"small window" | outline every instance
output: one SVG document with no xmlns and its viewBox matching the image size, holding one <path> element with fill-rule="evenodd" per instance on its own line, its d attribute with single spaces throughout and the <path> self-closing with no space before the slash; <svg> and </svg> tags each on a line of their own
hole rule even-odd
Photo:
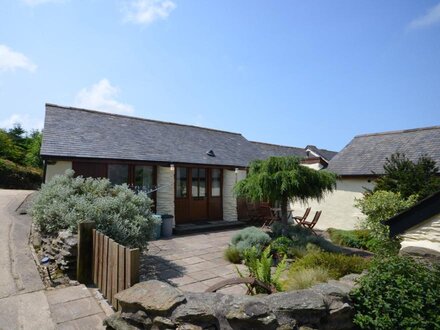
<svg viewBox="0 0 440 330">
<path fill-rule="evenodd" d="M 128 165 L 114 164 L 109 164 L 108 167 L 108 177 L 111 183 L 115 185 L 119 185 L 124 183 L 128 183 L 128 173 L 129 173 L 128 169 Z"/>
<path fill-rule="evenodd" d="M 134 183 L 136 188 L 141 190 L 148 191 L 152 189 L 153 187 L 153 167 L 151 166 L 135 166 L 135 178 Z"/>
<path fill-rule="evenodd" d="M 176 197 L 183 198 L 187 197 L 187 168 L 177 167 L 176 170 Z"/>
<path fill-rule="evenodd" d="M 216 197 L 221 196 L 221 170 L 219 169 L 212 169 L 212 175 L 211 173 L 212 178 L 211 183 L 211 195 L 212 197 Z"/>
</svg>

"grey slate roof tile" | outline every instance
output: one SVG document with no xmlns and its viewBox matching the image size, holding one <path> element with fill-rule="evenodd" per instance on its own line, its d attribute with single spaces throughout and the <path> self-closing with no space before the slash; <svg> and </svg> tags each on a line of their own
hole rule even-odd
<svg viewBox="0 0 440 330">
<path fill-rule="evenodd" d="M 357 136 L 342 150 L 330 161 L 327 169 L 341 175 L 371 175 L 373 172 L 377 174 L 384 174 L 383 166 L 387 157 L 390 157 L 394 152 L 404 153 L 410 160 L 415 161 L 424 154 L 429 156 L 440 165 L 440 126 L 414 129 L 362 135 Z"/>
<path fill-rule="evenodd" d="M 151 120 L 89 110 L 46 104 L 46 112 L 41 151 L 41 155 L 45 157 L 92 158 L 123 160 L 132 160 L 174 163 L 183 163 L 240 167 L 247 167 L 250 161 L 257 159 L 265 159 L 271 156 L 290 156 L 307 157 L 306 149 L 249 141 L 240 134 L 193 126 Z M 212 158 L 206 154 L 209 150 L 213 150 L 216 156 Z"/>
</svg>

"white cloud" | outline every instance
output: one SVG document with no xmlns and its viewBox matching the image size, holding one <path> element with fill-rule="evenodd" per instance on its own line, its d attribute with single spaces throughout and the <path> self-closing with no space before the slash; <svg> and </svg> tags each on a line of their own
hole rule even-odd
<svg viewBox="0 0 440 330">
<path fill-rule="evenodd" d="M 23 54 L 12 50 L 8 46 L 0 44 L 0 71 L 15 71 L 15 69 L 22 69 L 27 70 L 31 72 L 35 71 L 37 67 L 32 61 Z"/>
<path fill-rule="evenodd" d="M 147 25 L 153 23 L 154 21 L 167 19 L 171 12 L 176 8 L 176 4 L 170 0 L 134 0 L 129 3 L 125 9 L 126 13 L 125 18 L 126 21 L 138 24 Z"/>
<path fill-rule="evenodd" d="M 427 27 L 436 24 L 440 23 L 440 3 L 435 6 L 429 9 L 426 14 L 415 19 L 409 24 L 409 28 L 414 29 Z"/>
<path fill-rule="evenodd" d="M 23 3 L 27 5 L 32 7 L 48 3 L 55 3 L 64 1 L 62 0 L 22 0 Z"/>
<path fill-rule="evenodd" d="M 110 82 L 106 79 L 101 79 L 99 82 L 91 86 L 92 87 L 82 89 L 77 95 L 75 101 L 76 106 L 90 109 L 108 112 L 123 114 L 130 114 L 134 112 L 133 106 L 126 104 L 122 103 L 116 100 L 119 93 L 119 88 L 112 86 Z"/>
<path fill-rule="evenodd" d="M 28 131 L 34 129 L 42 130 L 44 123 L 43 119 L 39 118 L 32 117 L 26 114 L 25 115 L 17 114 L 12 114 L 10 117 L 3 120 L 0 120 L 0 128 L 9 129 L 7 128 L 12 128 L 14 124 L 18 123 L 21 124 L 24 129 Z"/>
</svg>

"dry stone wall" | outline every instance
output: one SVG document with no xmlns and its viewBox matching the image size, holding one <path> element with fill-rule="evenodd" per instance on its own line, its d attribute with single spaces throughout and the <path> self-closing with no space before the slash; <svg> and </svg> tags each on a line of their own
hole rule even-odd
<svg viewBox="0 0 440 330">
<path fill-rule="evenodd" d="M 332 281 L 316 285 L 309 289 L 265 295 L 251 296 L 227 295 L 220 293 L 184 293 L 169 284 L 155 280 L 140 283 L 116 295 L 123 309 L 105 320 L 105 324 L 111 329 L 121 330 L 132 329 L 165 329 L 196 330 L 262 329 L 266 330 L 303 329 L 355 329 L 352 322 L 353 314 L 353 308 L 349 297 L 349 293 L 355 285 L 355 281 L 359 275 L 352 274 L 344 277 L 337 281 Z"/>
</svg>

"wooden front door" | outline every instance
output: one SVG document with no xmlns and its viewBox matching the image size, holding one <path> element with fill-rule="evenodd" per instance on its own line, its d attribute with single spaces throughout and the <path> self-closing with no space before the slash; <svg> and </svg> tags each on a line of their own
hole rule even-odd
<svg viewBox="0 0 440 330">
<path fill-rule="evenodd" d="M 176 184 L 175 195 L 175 209 L 176 223 L 179 224 L 203 221 L 206 220 L 222 220 L 222 199 L 221 195 L 222 187 L 222 173 L 221 169 L 213 169 L 198 167 L 176 167 L 175 180 Z"/>
</svg>

